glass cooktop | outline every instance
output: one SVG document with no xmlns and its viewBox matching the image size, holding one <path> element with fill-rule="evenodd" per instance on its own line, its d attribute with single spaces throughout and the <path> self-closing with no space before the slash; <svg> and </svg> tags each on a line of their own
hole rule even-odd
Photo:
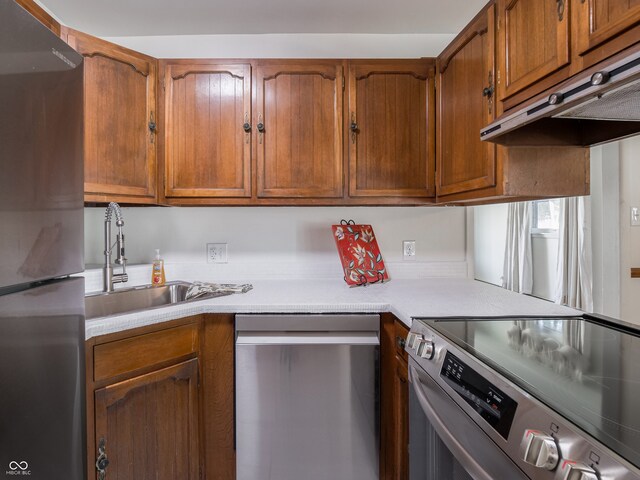
<svg viewBox="0 0 640 480">
<path fill-rule="evenodd" d="M 452 319 L 443 320 L 421 319 L 428 325 L 511 380 L 523 389 L 635 465 L 640 468 L 640 332 L 629 328 L 616 326 L 594 320 L 574 319 Z"/>
</svg>

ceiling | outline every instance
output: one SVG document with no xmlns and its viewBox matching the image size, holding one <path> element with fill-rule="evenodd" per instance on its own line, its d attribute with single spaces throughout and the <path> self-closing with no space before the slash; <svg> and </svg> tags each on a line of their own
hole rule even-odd
<svg viewBox="0 0 640 480">
<path fill-rule="evenodd" d="M 126 36 L 219 34 L 310 33 L 366 33 L 389 34 L 423 33 L 446 34 L 457 33 L 486 4 L 485 0 L 231 0 L 40 0 L 38 1 L 64 24 L 95 35 L 109 37 Z"/>
</svg>

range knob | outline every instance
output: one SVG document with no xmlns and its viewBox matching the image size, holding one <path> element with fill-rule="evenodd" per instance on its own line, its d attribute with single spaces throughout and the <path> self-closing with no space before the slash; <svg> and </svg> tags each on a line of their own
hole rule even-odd
<svg viewBox="0 0 640 480">
<path fill-rule="evenodd" d="M 598 86 L 604 84 L 608 82 L 610 78 L 610 74 L 608 72 L 604 71 L 600 71 L 593 74 L 591 78 L 591 85 L 594 86 Z"/>
<path fill-rule="evenodd" d="M 570 460 L 563 460 L 559 469 L 556 475 L 556 480 L 598 480 L 598 476 L 595 470 L 584 464 Z"/>
<path fill-rule="evenodd" d="M 548 103 L 551 105 L 556 105 L 560 104 L 563 100 L 564 98 L 564 94 L 560 93 L 552 93 L 548 98 Z"/>
<path fill-rule="evenodd" d="M 416 352 L 419 357 L 429 360 L 433 359 L 435 348 L 433 340 L 419 339 L 416 345 Z"/>
<path fill-rule="evenodd" d="M 539 468 L 543 468 L 547 470 L 552 470 L 557 466 L 559 459 L 559 455 L 557 446 L 553 437 L 539 431 L 529 429 L 525 431 L 521 444 L 521 451 L 523 454 L 523 460 L 527 463 Z"/>
<path fill-rule="evenodd" d="M 418 341 L 423 339 L 423 337 L 421 334 L 417 334 L 412 332 L 410 332 L 407 337 L 406 344 L 406 348 L 409 349 L 414 349 L 418 346 Z"/>
</svg>

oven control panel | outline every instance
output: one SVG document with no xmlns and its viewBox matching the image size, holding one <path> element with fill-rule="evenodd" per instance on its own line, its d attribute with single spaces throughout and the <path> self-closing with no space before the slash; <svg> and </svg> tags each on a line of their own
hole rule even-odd
<svg viewBox="0 0 640 480">
<path fill-rule="evenodd" d="M 440 376 L 464 401 L 474 408 L 476 412 L 506 440 L 509 435 L 510 430 L 517 407 L 517 403 L 506 394 L 450 352 L 446 352 L 441 370 Z"/>
</svg>

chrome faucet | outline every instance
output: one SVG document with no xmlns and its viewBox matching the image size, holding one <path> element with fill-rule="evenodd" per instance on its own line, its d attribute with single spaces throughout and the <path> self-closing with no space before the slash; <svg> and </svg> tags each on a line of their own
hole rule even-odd
<svg viewBox="0 0 640 480">
<path fill-rule="evenodd" d="M 104 241 L 105 251 L 104 249 L 105 263 L 103 269 L 103 292 L 114 292 L 114 284 L 119 283 L 124 283 L 128 281 L 128 276 L 126 272 L 125 243 L 122 228 L 124 224 L 120 207 L 117 203 L 111 202 L 108 206 L 105 213 L 104 234 Z M 111 264 L 111 251 L 115 245 L 117 257 L 114 263 L 122 265 L 122 273 L 118 274 L 113 274 L 113 268 Z M 115 214 L 118 231 L 116 237 L 116 241 L 112 246 L 111 241 L 111 220 L 112 214 Z"/>
</svg>

